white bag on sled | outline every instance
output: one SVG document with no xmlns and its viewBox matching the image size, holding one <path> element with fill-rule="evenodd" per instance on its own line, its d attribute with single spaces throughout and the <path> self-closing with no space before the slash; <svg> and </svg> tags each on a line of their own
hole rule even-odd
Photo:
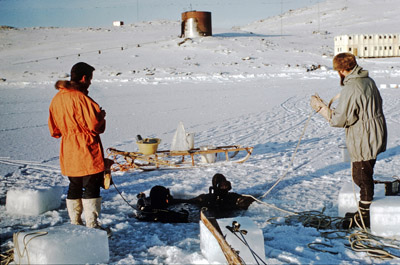
<svg viewBox="0 0 400 265">
<path fill-rule="evenodd" d="M 194 133 L 186 133 L 183 123 L 184 122 L 179 122 L 177 129 L 172 140 L 170 151 L 186 151 L 190 150 L 194 148 Z"/>
</svg>

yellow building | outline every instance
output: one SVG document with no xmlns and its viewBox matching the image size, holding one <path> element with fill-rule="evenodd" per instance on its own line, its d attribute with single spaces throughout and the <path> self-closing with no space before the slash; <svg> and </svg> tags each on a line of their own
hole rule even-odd
<svg viewBox="0 0 400 265">
<path fill-rule="evenodd" d="M 400 44 L 399 40 L 400 34 L 353 34 L 351 35 L 342 35 L 334 37 L 334 54 L 349 52 L 356 56 L 361 58 L 366 57 L 396 57 L 400 56 Z"/>
</svg>

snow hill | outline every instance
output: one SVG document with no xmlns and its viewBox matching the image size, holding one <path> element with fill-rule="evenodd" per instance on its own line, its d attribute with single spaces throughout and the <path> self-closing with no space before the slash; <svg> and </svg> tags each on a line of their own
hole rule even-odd
<svg viewBox="0 0 400 265">
<path fill-rule="evenodd" d="M 102 137 L 104 146 L 136 152 L 135 135 L 162 138 L 160 149 L 168 149 L 179 121 L 183 121 L 187 130 L 195 133 L 195 146 L 237 144 L 254 147 L 254 153 L 245 164 L 225 164 L 202 168 L 145 172 L 114 173 L 114 180 L 125 199 L 134 206 L 138 192 L 148 192 L 154 184 L 168 186 L 175 198 L 189 198 L 208 192 L 213 174 L 222 172 L 232 183 L 233 191 L 258 197 L 263 194 L 289 169 L 287 176 L 262 201 L 296 212 L 325 209 L 326 215 L 337 216 L 337 197 L 342 183 L 351 180 L 349 163 L 343 163 L 339 145 L 344 142 L 344 130 L 330 127 L 322 117 L 313 115 L 306 129 L 292 166 L 290 161 L 311 112 L 308 99 L 315 92 L 327 101 L 340 91 L 338 74 L 331 67 L 334 36 L 343 34 L 384 33 L 400 33 L 396 0 L 373 1 L 369 0 L 330 0 L 233 29 L 214 29 L 212 38 L 180 39 L 180 21 L 151 21 L 111 28 L 0 28 L 0 176 L 0 226 L 2 251 L 12 247 L 12 234 L 20 230 L 43 229 L 69 222 L 64 200 L 60 208 L 37 216 L 14 216 L 5 211 L 6 191 L 29 186 L 62 185 L 65 196 L 69 181 L 60 174 L 58 163 L 59 140 L 50 138 L 47 126 L 48 106 L 55 93 L 54 84 L 58 79 L 67 79 L 71 66 L 81 60 L 96 67 L 89 94 L 107 111 L 107 129 Z M 174 224 L 140 223 L 134 217 L 134 211 L 113 188 L 102 192 L 103 200 L 101 221 L 115 232 L 110 242 L 110 264 L 207 264 L 200 250 L 199 223 Z M 299 223 L 285 224 L 282 217 L 277 224 L 268 220 L 287 215 L 263 204 L 253 203 L 249 210 L 241 213 L 255 221 L 264 234 L 267 263 L 271 264 L 397 264 L 399 260 L 382 261 L 368 256 L 365 252 L 353 252 L 347 245 L 347 239 L 326 239 L 315 228 L 305 228 Z M 385 180 L 399 174 L 400 164 L 400 88 L 381 89 L 389 133 L 387 152 L 379 156 L 375 169 L 375 178 Z M 359 64 L 367 70 L 378 85 L 400 84 L 400 58 L 359 59 Z M 325 242 L 336 254 L 312 250 L 306 246 L 313 242 Z"/>
</svg>

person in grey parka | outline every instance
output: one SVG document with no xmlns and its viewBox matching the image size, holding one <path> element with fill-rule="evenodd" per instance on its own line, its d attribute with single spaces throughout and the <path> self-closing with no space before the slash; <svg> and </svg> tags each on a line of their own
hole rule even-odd
<svg viewBox="0 0 400 265">
<path fill-rule="evenodd" d="M 374 189 L 373 171 L 378 153 L 386 151 L 387 137 L 387 132 L 386 123 L 382 108 L 382 99 L 378 89 L 374 81 L 369 76 L 368 71 L 364 70 L 357 64 L 355 56 L 350 53 L 340 53 L 335 56 L 333 60 L 333 67 L 340 75 L 342 89 L 340 93 L 338 104 L 335 109 L 331 109 L 317 96 L 312 96 L 310 105 L 319 113 L 328 120 L 331 126 L 345 128 L 347 149 L 348 149 L 352 164 L 352 176 L 354 181 L 360 188 L 360 193 L 359 210 L 355 213 L 347 213 L 344 225 L 347 228 L 354 227 L 356 222 L 361 226 L 369 227 L 370 222 L 369 213 L 370 205 L 373 199 Z"/>
</svg>

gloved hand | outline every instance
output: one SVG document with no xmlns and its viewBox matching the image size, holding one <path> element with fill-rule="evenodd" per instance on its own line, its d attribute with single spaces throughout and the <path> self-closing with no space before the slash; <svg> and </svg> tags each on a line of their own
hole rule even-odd
<svg viewBox="0 0 400 265">
<path fill-rule="evenodd" d="M 114 161 L 110 159 L 106 158 L 104 158 L 104 165 L 105 169 L 104 171 L 103 188 L 105 189 L 109 189 L 110 185 L 113 184 L 111 172 L 111 167 L 114 163 Z"/>
<path fill-rule="evenodd" d="M 330 121 L 331 117 L 332 110 L 329 108 L 328 107 L 320 97 L 316 94 L 316 95 L 311 96 L 310 104 L 313 109 L 317 112 L 321 114 L 326 120 Z"/>
<path fill-rule="evenodd" d="M 326 106 L 326 105 L 323 101 L 318 95 L 319 94 L 314 94 L 316 95 L 311 96 L 310 104 L 313 109 L 317 112 L 319 112 L 320 111 L 322 107 Z"/>
</svg>

